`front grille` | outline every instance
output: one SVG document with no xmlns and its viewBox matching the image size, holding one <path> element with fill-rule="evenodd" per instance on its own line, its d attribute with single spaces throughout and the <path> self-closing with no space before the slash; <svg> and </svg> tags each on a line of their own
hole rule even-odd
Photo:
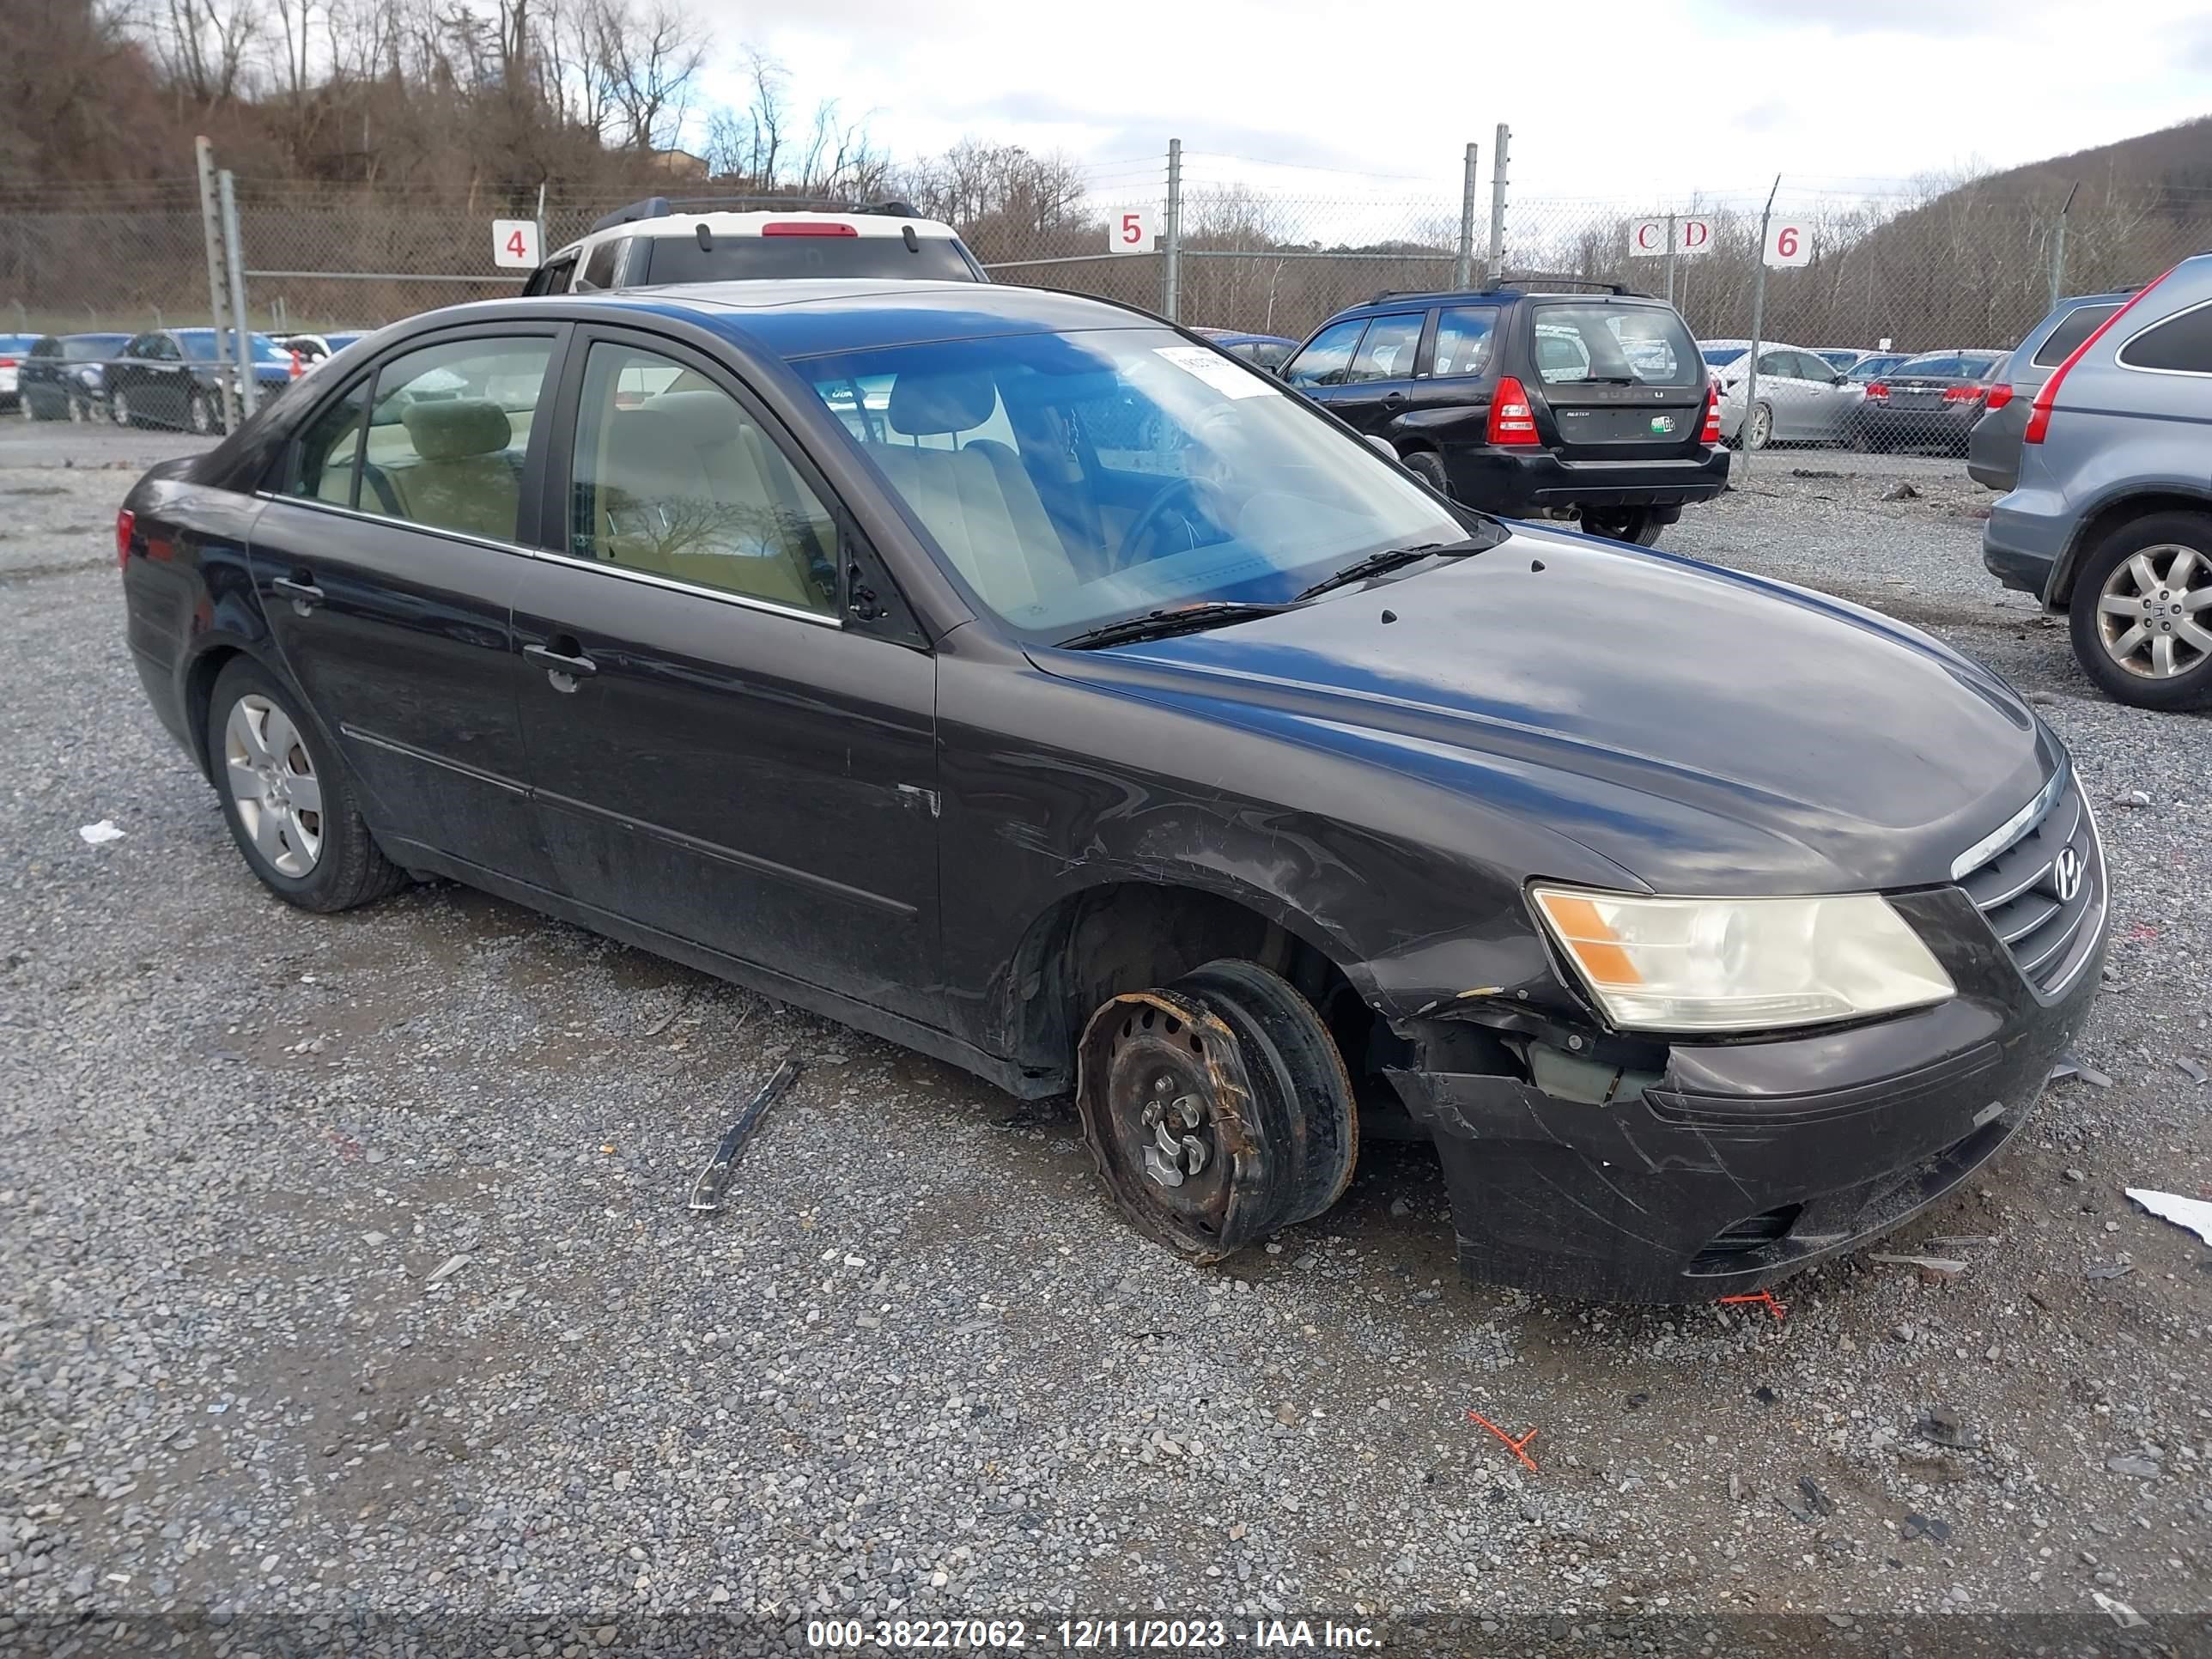
<svg viewBox="0 0 2212 1659">
<path fill-rule="evenodd" d="M 2023 975 L 2048 993 L 2069 981 L 2094 937 L 2094 921 L 2103 913 L 2103 867 L 2092 817 L 2078 781 L 2069 774 L 2046 807 L 1989 858 L 1959 877 L 1961 887 L 2012 954 Z M 2062 859 L 2072 856 L 2070 891 Z"/>
</svg>

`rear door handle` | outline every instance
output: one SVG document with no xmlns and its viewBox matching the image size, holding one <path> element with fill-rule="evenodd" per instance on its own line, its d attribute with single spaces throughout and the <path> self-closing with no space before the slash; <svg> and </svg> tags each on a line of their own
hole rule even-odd
<svg viewBox="0 0 2212 1659">
<path fill-rule="evenodd" d="M 1394 405 L 1404 403 L 1407 394 L 1401 392 L 1392 392 L 1383 396 L 1382 402 L 1387 405 Z"/>
<path fill-rule="evenodd" d="M 300 613 L 304 615 L 315 605 L 323 603 L 325 597 L 323 589 L 306 579 L 304 571 L 299 577 L 278 577 L 272 580 L 270 585 L 273 590 L 289 598 Z"/>
<path fill-rule="evenodd" d="M 526 659 L 545 669 L 550 674 L 579 678 L 595 674 L 598 665 L 588 656 L 560 653 L 541 645 L 532 644 L 523 647 L 521 653 Z"/>
</svg>

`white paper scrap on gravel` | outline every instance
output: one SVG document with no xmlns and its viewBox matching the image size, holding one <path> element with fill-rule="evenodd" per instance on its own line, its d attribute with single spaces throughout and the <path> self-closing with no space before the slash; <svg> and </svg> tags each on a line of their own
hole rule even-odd
<svg viewBox="0 0 2212 1659">
<path fill-rule="evenodd" d="M 2212 1202 L 2154 1190 L 2125 1188 L 2126 1195 L 2152 1213 L 2193 1232 L 2208 1245 L 2212 1245 Z"/>
<path fill-rule="evenodd" d="M 96 823 L 80 826 L 77 832 L 81 839 L 88 846 L 100 846 L 124 839 L 125 833 L 111 820 L 103 819 Z"/>
</svg>

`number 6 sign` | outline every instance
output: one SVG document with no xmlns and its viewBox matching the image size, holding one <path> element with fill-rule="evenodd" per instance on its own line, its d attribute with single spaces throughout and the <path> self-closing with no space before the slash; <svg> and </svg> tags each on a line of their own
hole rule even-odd
<svg viewBox="0 0 2212 1659">
<path fill-rule="evenodd" d="M 1809 232 L 1803 225 L 1792 222 L 1776 222 L 1770 226 L 1764 254 L 1764 263 L 1771 268 L 1801 267 L 1809 265 L 1812 257 Z"/>
<path fill-rule="evenodd" d="M 494 261 L 495 267 L 534 270 L 541 263 L 539 228 L 535 221 L 513 220 L 494 220 L 493 223 Z"/>
<path fill-rule="evenodd" d="M 1153 251 L 1154 240 L 1158 233 L 1158 210 L 1151 206 L 1112 210 L 1109 215 L 1109 251 L 1116 253 L 1146 253 Z"/>
</svg>

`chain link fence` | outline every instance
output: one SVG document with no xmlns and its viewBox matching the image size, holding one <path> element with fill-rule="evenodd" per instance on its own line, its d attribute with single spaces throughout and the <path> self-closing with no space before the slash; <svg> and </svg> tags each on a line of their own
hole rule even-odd
<svg viewBox="0 0 2212 1659">
<path fill-rule="evenodd" d="M 1794 348 L 1909 353 L 2009 350 L 2057 295 L 2133 287 L 2212 243 L 2212 187 L 2134 187 L 2106 180 L 1967 183 L 1950 189 L 1866 181 L 1822 190 L 1780 180 L 1772 216 L 1794 228 L 1808 262 L 1779 270 L 1761 260 L 1761 200 L 1737 192 L 1687 193 L 1666 201 L 1511 199 L 1500 167 L 1483 175 L 1469 145 L 1459 194 L 1305 193 L 1223 180 L 1187 183 L 1179 145 L 1156 171 L 1139 167 L 1042 216 L 991 213 L 957 226 L 997 280 L 1074 290 L 1169 312 L 1183 323 L 1302 339 L 1333 312 L 1389 290 L 1423 290 L 1540 273 L 1669 295 L 1700 340 L 1759 338 Z M 272 334 L 373 327 L 438 305 L 515 292 L 520 275 L 492 268 L 490 220 L 543 216 L 544 248 L 557 249 L 624 201 L 611 197 L 540 198 L 534 187 L 446 191 L 301 185 L 245 177 L 234 180 L 248 320 Z M 209 322 L 208 261 L 198 190 L 190 179 L 149 186 L 0 186 L 0 333 L 128 331 Z M 1108 228 L 1125 210 L 1152 214 L 1162 232 L 1148 252 L 1109 253 Z M 1694 249 L 1639 254 L 1654 220 L 1703 226 Z M 1215 176 L 1234 172 L 1236 158 L 1192 156 Z"/>
</svg>

